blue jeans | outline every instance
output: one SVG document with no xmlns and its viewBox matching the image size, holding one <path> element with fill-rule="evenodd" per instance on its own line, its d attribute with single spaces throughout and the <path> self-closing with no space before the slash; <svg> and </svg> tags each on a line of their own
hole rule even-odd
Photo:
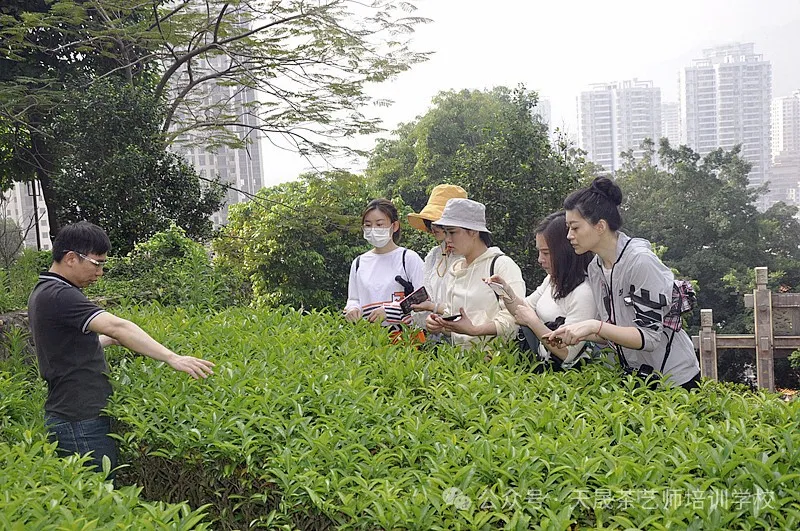
<svg viewBox="0 0 800 531">
<path fill-rule="evenodd" d="M 108 478 L 113 481 L 115 474 L 114 469 L 118 466 L 117 450 L 115 441 L 107 435 L 111 432 L 109 417 L 101 416 L 79 421 L 71 421 L 46 413 L 45 420 L 49 441 L 58 444 L 57 452 L 62 458 L 76 453 L 83 455 L 92 452 L 91 459 L 85 466 L 94 467 L 96 471 L 101 472 L 103 456 L 108 456 L 112 471 Z"/>
</svg>

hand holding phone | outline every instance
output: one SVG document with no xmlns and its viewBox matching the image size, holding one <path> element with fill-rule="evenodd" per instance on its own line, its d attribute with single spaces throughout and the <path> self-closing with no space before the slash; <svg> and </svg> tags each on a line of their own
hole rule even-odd
<svg viewBox="0 0 800 531">
<path fill-rule="evenodd" d="M 461 314 L 457 314 L 453 315 L 447 316 L 442 316 L 441 319 L 445 321 L 455 321 L 461 318 Z"/>
<path fill-rule="evenodd" d="M 487 279 L 486 283 L 498 296 L 503 297 L 508 299 L 512 299 L 512 298 L 505 289 L 501 283 L 489 281 Z"/>
<path fill-rule="evenodd" d="M 424 286 L 422 286 L 401 300 L 399 304 L 402 312 L 406 314 L 410 313 L 412 305 L 421 303 L 429 299 L 428 294 Z"/>
</svg>

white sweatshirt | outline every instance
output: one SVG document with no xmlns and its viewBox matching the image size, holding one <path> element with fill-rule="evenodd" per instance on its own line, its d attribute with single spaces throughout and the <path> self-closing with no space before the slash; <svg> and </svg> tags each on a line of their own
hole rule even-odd
<svg viewBox="0 0 800 531">
<path fill-rule="evenodd" d="M 495 263 L 494 274 L 501 276 L 515 293 L 526 293 L 525 284 L 518 266 L 511 258 L 503 254 L 499 248 L 491 247 L 468 266 L 464 258 L 460 258 L 453 264 L 451 281 L 449 279 L 446 299 L 447 315 L 458 313 L 462 307 L 473 323 L 478 325 L 493 322 L 496 327 L 498 337 L 512 338 L 516 335 L 518 328 L 515 319 L 506 308 L 502 298 L 498 299 L 494 292 L 482 279 L 489 277 L 492 259 L 501 254 Z M 486 338 L 453 333 L 452 337 L 454 344 L 463 346 L 473 343 L 478 343 Z"/>
<path fill-rule="evenodd" d="M 547 275 L 540 286 L 532 293 L 525 298 L 526 303 L 535 310 L 539 318 L 546 323 L 555 320 L 559 317 L 565 317 L 565 325 L 586 320 L 599 318 L 589 282 L 583 282 L 564 298 L 557 300 L 553 298 L 554 284 L 552 284 L 550 275 Z M 562 363 L 562 368 L 569 368 L 584 355 L 578 355 L 586 342 L 582 342 L 568 347 L 568 356 Z M 550 359 L 551 353 L 541 344 L 538 353 L 544 359 Z"/>
<path fill-rule="evenodd" d="M 364 317 L 368 317 L 376 308 L 383 307 L 386 314 L 384 325 L 402 323 L 411 324 L 411 314 L 403 316 L 398 303 L 404 296 L 404 288 L 394 279 L 398 275 L 411 282 L 416 289 L 423 285 L 423 262 L 417 253 L 412 250 L 399 247 L 387 253 L 378 254 L 371 250 L 363 254 L 351 264 L 348 289 L 348 299 L 345 309 L 345 313 L 353 308 L 360 308 Z M 405 271 L 403 267 L 403 254 L 405 250 Z"/>
<path fill-rule="evenodd" d="M 440 244 L 430 249 L 426 256 L 423 269 L 424 285 L 431 301 L 437 304 L 442 304 L 446 302 L 448 280 L 452 275 L 452 264 L 461 257 L 452 253 L 448 255 L 443 253 L 444 246 Z M 412 312 L 414 324 L 420 328 L 424 329 L 427 316 L 432 312 L 426 311 Z"/>
</svg>

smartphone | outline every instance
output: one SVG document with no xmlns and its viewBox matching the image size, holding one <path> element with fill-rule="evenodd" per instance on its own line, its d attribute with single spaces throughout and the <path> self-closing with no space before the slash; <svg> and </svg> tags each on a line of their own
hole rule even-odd
<svg viewBox="0 0 800 531">
<path fill-rule="evenodd" d="M 495 282 L 485 282 L 497 295 L 510 299 L 513 298 L 507 293 L 502 284 Z"/>
<path fill-rule="evenodd" d="M 421 303 L 429 299 L 428 294 L 424 286 L 422 286 L 407 296 L 400 300 L 400 307 L 403 313 L 407 314 L 411 312 L 411 307 L 412 305 Z"/>
<path fill-rule="evenodd" d="M 461 318 L 461 314 L 456 314 L 454 315 L 441 317 L 442 320 L 447 321 L 455 321 Z"/>
</svg>

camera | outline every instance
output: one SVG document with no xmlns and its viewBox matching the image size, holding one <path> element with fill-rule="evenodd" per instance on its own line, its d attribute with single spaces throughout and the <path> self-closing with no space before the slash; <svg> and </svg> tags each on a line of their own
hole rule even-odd
<svg viewBox="0 0 800 531">
<path fill-rule="evenodd" d="M 627 365 L 622 367 L 623 373 L 625 376 L 632 375 L 637 378 L 635 385 L 637 388 L 640 384 L 639 379 L 644 380 L 649 388 L 654 389 L 659 386 L 660 375 L 654 371 L 653 367 L 647 364 L 643 364 L 636 368 Z"/>
</svg>

